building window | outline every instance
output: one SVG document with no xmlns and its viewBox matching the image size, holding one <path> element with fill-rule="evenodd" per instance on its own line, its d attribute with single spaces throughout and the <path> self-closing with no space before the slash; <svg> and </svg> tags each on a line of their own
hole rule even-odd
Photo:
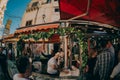
<svg viewBox="0 0 120 80">
<path fill-rule="evenodd" d="M 55 10 L 55 12 L 59 12 L 59 8 L 55 8 L 54 12 Z"/>
<path fill-rule="evenodd" d="M 36 7 L 38 4 L 38 2 L 34 2 L 32 5 L 32 7 Z"/>
<path fill-rule="evenodd" d="M 26 22 L 26 26 L 28 26 L 32 25 L 32 20 L 30 20 Z"/>
</svg>

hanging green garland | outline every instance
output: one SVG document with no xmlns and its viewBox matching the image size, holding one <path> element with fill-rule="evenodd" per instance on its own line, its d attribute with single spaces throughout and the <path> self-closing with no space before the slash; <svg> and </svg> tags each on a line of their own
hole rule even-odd
<svg viewBox="0 0 120 80">
<path fill-rule="evenodd" d="M 71 27 L 68 28 L 66 27 L 62 28 L 59 28 L 55 30 L 53 29 L 52 29 L 48 32 L 40 32 L 32 34 L 26 35 L 22 35 L 22 37 L 20 38 L 24 39 L 28 39 L 32 38 L 36 41 L 38 41 L 40 39 L 47 39 L 51 38 L 54 34 L 57 34 L 61 36 L 70 35 L 75 35 L 76 36 L 79 43 L 80 47 L 82 50 L 81 56 L 82 60 L 82 66 L 81 67 L 82 69 L 86 66 L 87 62 L 87 57 L 86 52 L 87 48 L 87 44 L 84 40 L 85 36 L 85 34 L 79 30 Z"/>
</svg>

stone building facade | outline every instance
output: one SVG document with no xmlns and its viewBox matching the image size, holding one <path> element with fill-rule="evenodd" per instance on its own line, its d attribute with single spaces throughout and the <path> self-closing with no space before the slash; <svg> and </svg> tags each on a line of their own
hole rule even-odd
<svg viewBox="0 0 120 80">
<path fill-rule="evenodd" d="M 42 24 L 51 22 L 58 21 L 60 19 L 60 15 L 59 8 L 58 0 L 31 0 L 31 1 L 28 5 L 26 10 L 23 16 L 21 24 L 21 27 L 30 26 L 31 25 Z"/>
</svg>

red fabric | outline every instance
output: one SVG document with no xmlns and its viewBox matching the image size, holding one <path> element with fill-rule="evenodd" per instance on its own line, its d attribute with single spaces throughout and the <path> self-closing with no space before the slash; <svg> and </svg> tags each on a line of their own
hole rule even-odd
<svg viewBox="0 0 120 80">
<path fill-rule="evenodd" d="M 116 27 L 120 26 L 120 0 L 91 0 L 90 7 L 90 8 L 88 13 L 89 14 L 83 17 L 78 19 L 84 20 L 88 20 L 91 21 L 100 22 L 106 24 L 112 25 L 114 26 L 118 26 Z M 61 14 L 60 12 L 61 20 L 66 20 L 71 18 L 82 14 L 86 12 L 87 8 L 88 0 L 60 0 L 60 8 Z"/>
</svg>

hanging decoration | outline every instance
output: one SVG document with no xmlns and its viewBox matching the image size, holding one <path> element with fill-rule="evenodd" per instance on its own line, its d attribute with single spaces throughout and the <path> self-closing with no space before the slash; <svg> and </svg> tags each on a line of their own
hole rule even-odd
<svg viewBox="0 0 120 80">
<path fill-rule="evenodd" d="M 66 28 L 68 27 L 61 27 L 63 28 L 59 28 L 55 30 L 56 29 L 52 29 L 48 32 L 40 32 L 32 34 L 27 35 L 23 35 L 22 34 L 21 39 L 28 39 L 32 38 L 36 41 L 40 40 L 38 39 L 44 39 L 42 40 L 47 39 L 48 39 L 52 37 L 54 34 L 58 34 L 60 36 L 71 35 L 75 35 L 76 36 L 79 43 L 80 47 L 82 51 L 81 54 L 82 66 L 81 67 L 82 69 L 86 66 L 87 62 L 87 57 L 86 53 L 87 49 L 87 44 L 84 39 L 85 39 L 85 34 L 78 29 L 72 28 L 73 27 Z"/>
</svg>

